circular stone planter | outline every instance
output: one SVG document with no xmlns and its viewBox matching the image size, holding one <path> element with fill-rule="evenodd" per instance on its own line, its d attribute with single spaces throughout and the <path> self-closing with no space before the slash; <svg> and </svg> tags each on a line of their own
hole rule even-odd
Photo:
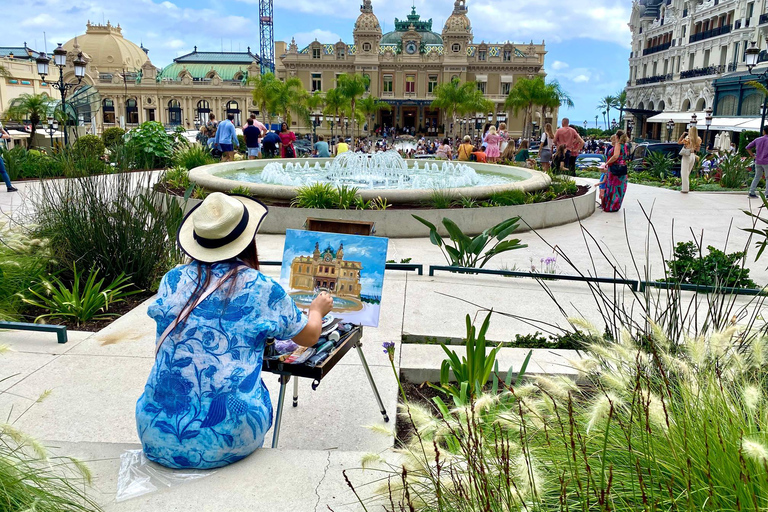
<svg viewBox="0 0 768 512">
<path fill-rule="evenodd" d="M 253 196 L 261 199 L 289 201 L 296 197 L 297 191 L 296 187 L 237 181 L 219 175 L 232 172 L 253 170 L 258 171 L 271 162 L 286 162 L 281 160 L 248 160 L 213 164 L 195 168 L 190 171 L 190 180 L 204 188 L 213 191 L 228 192 L 237 187 L 247 188 Z M 521 180 L 502 185 L 442 189 L 446 194 L 455 198 L 463 197 L 475 199 L 486 199 L 495 193 L 511 190 L 520 190 L 532 192 L 546 188 L 551 184 L 551 179 L 544 173 L 519 167 L 471 162 L 460 162 L 478 171 L 513 177 Z M 433 190 L 425 189 L 361 189 L 358 193 L 365 201 L 381 197 L 391 204 L 416 204 L 429 201 L 433 194 Z M 306 162 L 324 164 L 334 159 L 311 158 L 309 159 L 290 159 L 291 163 L 302 165 Z"/>
<path fill-rule="evenodd" d="M 440 232 L 444 237 L 447 233 L 441 223 L 443 218 L 447 217 L 452 220 L 468 235 L 475 235 L 507 219 L 518 216 L 522 219 L 519 225 L 519 232 L 555 226 L 575 222 L 590 216 L 595 212 L 596 204 L 595 199 L 596 189 L 594 188 L 583 195 L 569 199 L 517 206 L 486 207 L 455 209 L 398 209 L 376 210 L 341 210 L 281 207 L 273 206 L 269 207 L 269 213 L 262 222 L 259 232 L 266 234 L 285 234 L 287 229 L 303 229 L 307 218 L 318 218 L 375 222 L 375 235 L 392 238 L 423 238 L 428 236 L 427 228 L 411 216 L 416 215 L 425 219 L 438 226 Z M 190 199 L 186 206 L 188 210 L 201 201 Z"/>
</svg>

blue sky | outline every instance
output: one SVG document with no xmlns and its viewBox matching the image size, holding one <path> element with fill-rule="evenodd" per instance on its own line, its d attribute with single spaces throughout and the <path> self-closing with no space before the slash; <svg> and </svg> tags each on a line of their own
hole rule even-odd
<svg viewBox="0 0 768 512">
<path fill-rule="evenodd" d="M 379 237 L 366 237 L 325 233 L 319 234 L 312 232 L 297 230 L 288 230 L 285 243 L 280 281 L 287 289 L 290 275 L 290 264 L 296 256 L 311 256 L 314 250 L 315 243 L 319 241 L 321 252 L 330 245 L 336 252 L 340 243 L 344 243 L 344 259 L 350 261 L 358 261 L 362 263 L 361 280 L 363 295 L 376 296 L 381 296 L 384 276 L 388 239 Z"/>
<path fill-rule="evenodd" d="M 586 120 L 594 127 L 599 98 L 620 91 L 627 81 L 630 34 L 627 26 L 631 7 L 630 0 L 468 0 L 469 16 L 472 22 L 475 41 L 546 42 L 548 53 L 544 62 L 548 77 L 558 79 L 576 103 L 576 107 L 563 113 L 579 124 Z M 254 53 L 259 49 L 258 0 L 165 0 L 134 0 L 127 2 L 100 0 L 80 0 L 76 3 L 47 0 L 28 0 L 24 2 L 10 2 L 2 8 L 3 30 L 0 45 L 19 46 L 26 42 L 37 49 L 44 49 L 44 31 L 49 53 L 57 42 L 63 42 L 85 31 L 86 21 L 120 23 L 125 37 L 149 47 L 151 62 L 160 67 L 168 65 L 174 57 L 191 51 L 196 44 L 199 50 L 245 50 L 249 45 Z M 317 38 L 323 42 L 352 41 L 352 29 L 362 0 L 336 0 L 329 2 L 314 0 L 293 0 L 286 2 L 276 0 L 275 5 L 275 39 L 289 41 L 293 36 L 301 46 Z M 414 0 L 373 0 L 373 8 L 385 31 L 392 30 L 395 17 L 405 18 Z M 434 31 L 439 32 L 453 8 L 453 0 L 415 0 L 417 11 L 424 18 L 432 18 Z"/>
</svg>

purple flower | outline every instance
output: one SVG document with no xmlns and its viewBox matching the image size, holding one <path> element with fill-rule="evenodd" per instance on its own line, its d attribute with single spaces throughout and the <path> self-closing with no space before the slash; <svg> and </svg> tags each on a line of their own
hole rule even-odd
<svg viewBox="0 0 768 512">
<path fill-rule="evenodd" d="M 382 342 L 383 351 L 384 353 L 389 355 L 390 362 L 394 362 L 395 344 L 394 342 L 384 342 L 383 344 Z"/>
</svg>

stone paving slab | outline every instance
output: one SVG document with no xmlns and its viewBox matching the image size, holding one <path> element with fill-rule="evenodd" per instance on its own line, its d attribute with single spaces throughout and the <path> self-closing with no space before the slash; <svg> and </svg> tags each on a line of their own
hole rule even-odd
<svg viewBox="0 0 768 512">
<path fill-rule="evenodd" d="M 64 344 L 58 344 L 56 333 L 29 331 L 22 331 L 6 329 L 0 329 L 0 343 L 7 346 L 12 350 L 17 352 L 56 355 L 67 353 L 93 334 L 92 332 L 67 330 L 68 342 Z"/>
</svg>

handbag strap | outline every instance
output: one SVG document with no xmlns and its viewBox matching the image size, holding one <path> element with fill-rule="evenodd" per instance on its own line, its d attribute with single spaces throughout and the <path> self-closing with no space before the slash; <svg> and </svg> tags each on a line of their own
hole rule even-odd
<svg viewBox="0 0 768 512">
<path fill-rule="evenodd" d="M 213 293 L 221 287 L 223 283 L 233 276 L 239 268 L 239 266 L 231 270 L 226 274 L 214 285 L 207 288 L 192 304 L 188 304 L 180 313 L 176 318 L 165 330 L 158 339 L 156 344 L 155 357 L 156 358 L 162 345 L 166 339 L 180 323 L 183 323 L 189 316 L 194 308 L 201 303 Z"/>
</svg>

